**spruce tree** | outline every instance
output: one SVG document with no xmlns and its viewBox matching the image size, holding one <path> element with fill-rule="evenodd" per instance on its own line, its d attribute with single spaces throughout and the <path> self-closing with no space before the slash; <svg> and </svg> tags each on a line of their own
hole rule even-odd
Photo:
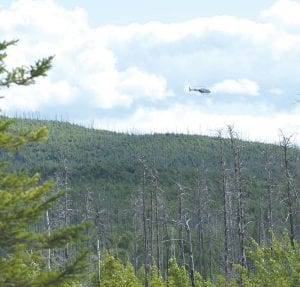
<svg viewBox="0 0 300 287">
<path fill-rule="evenodd" d="M 40 232 L 35 231 L 33 224 L 39 220 L 46 211 L 61 194 L 51 192 L 53 186 L 51 182 L 40 183 L 39 173 L 29 177 L 25 172 L 14 171 L 9 161 L 8 153 L 25 144 L 47 139 L 47 128 L 43 127 L 36 131 L 31 131 L 18 134 L 10 132 L 10 127 L 14 121 L 1 116 L 0 121 L 0 244 L 0 286 L 74 286 L 85 267 L 85 253 L 77 253 L 69 263 L 49 270 L 46 265 L 46 261 L 43 255 L 46 249 L 63 248 L 66 244 L 78 239 L 83 231 L 85 226 L 72 226 L 62 230 L 51 231 L 50 237 L 47 230 Z M 5 62 L 8 47 L 18 42 L 14 40 L 9 42 L 5 41 L 0 43 L 0 88 L 8 88 L 13 84 L 26 86 L 34 83 L 37 78 L 46 75 L 52 64 L 53 56 L 39 60 L 33 65 L 28 67 L 20 66 L 8 71 Z"/>
</svg>

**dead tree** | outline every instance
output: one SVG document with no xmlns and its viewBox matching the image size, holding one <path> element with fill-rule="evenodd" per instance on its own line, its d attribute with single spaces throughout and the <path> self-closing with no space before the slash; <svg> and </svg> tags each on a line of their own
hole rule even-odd
<svg viewBox="0 0 300 287">
<path fill-rule="evenodd" d="M 191 283 L 192 287 L 195 287 L 195 272 L 194 259 L 193 254 L 192 237 L 190 227 L 189 225 L 190 219 L 189 219 L 185 221 L 185 226 L 187 233 L 189 248 L 189 254 L 190 264 L 189 262 L 190 275 Z"/>
<path fill-rule="evenodd" d="M 240 152 L 240 147 L 237 141 L 237 137 L 234 131 L 232 126 L 228 126 L 228 130 L 230 138 L 232 155 L 233 155 L 234 171 L 234 192 L 236 196 L 237 200 L 237 222 L 239 246 L 239 262 L 242 266 L 246 267 L 247 263 L 246 260 L 245 245 L 244 247 L 245 239 L 245 226 L 244 203 L 244 195 L 242 187 L 241 163 Z"/>
<path fill-rule="evenodd" d="M 269 149 L 266 149 L 265 154 L 265 167 L 266 175 L 267 195 L 267 226 L 269 233 L 268 231 L 269 236 L 268 237 L 270 241 L 271 239 L 271 232 L 272 232 L 274 228 L 273 215 L 273 193 L 274 186 L 272 170 L 273 162 L 273 157 L 270 153 Z"/>
<path fill-rule="evenodd" d="M 197 208 L 196 206 L 197 221 L 198 219 L 197 228 L 197 235 L 198 247 L 200 262 L 200 272 L 205 280 L 207 275 L 205 258 L 204 237 L 204 218 L 202 208 L 201 191 L 202 187 L 198 181 L 198 184 L 196 196 L 196 202 Z"/>
<path fill-rule="evenodd" d="M 159 194 L 160 188 L 159 190 L 158 177 L 157 171 L 158 170 L 154 169 L 151 171 L 152 183 L 154 191 L 154 203 L 155 207 L 154 210 L 155 214 L 154 218 L 155 222 L 155 235 L 156 255 L 156 263 L 158 274 L 159 275 L 160 275 L 161 267 L 161 261 L 160 256 L 161 258 L 160 251 L 160 230 L 159 225 L 160 227 L 159 212 Z"/>
<path fill-rule="evenodd" d="M 103 206 L 101 195 L 99 192 L 96 204 L 95 211 L 94 222 L 97 229 L 97 238 L 101 240 L 103 250 L 104 249 L 106 249 L 108 247 L 107 230 L 106 231 L 107 226 L 106 226 L 108 210 L 104 209 Z"/>
<path fill-rule="evenodd" d="M 69 169 L 67 165 L 67 161 L 66 158 L 64 158 L 63 163 L 63 175 L 62 173 L 64 188 L 64 224 L 65 228 L 67 228 L 69 224 L 69 188 L 70 190 L 69 183 Z M 66 244 L 65 251 L 65 259 L 67 260 L 69 256 L 69 246 L 70 245 Z"/>
<path fill-rule="evenodd" d="M 288 210 L 289 228 L 291 246 L 294 248 L 295 244 L 295 234 L 294 215 L 295 217 L 294 201 L 295 197 L 293 193 L 293 179 L 290 173 L 290 161 L 288 155 L 289 150 L 291 147 L 291 141 L 292 135 L 288 137 L 286 136 L 281 132 L 281 141 L 280 145 L 283 151 L 284 157 L 284 171 L 286 183 L 287 200 L 286 201 Z"/>
<path fill-rule="evenodd" d="M 146 189 L 145 191 L 146 185 L 146 169 L 145 160 L 143 155 L 141 155 L 139 159 L 140 162 L 142 167 L 142 214 L 143 234 L 143 240 L 144 258 L 144 262 L 145 282 L 145 287 L 149 287 L 149 283 L 148 280 L 150 271 L 149 268 L 149 262 L 148 258 L 149 254 L 148 239 L 147 222 L 146 211 Z"/>
<path fill-rule="evenodd" d="M 184 266 L 185 262 L 184 247 L 184 225 L 183 206 L 184 188 L 180 183 L 176 183 L 178 190 L 178 212 L 179 216 L 178 233 L 178 237 L 179 257 L 178 262 L 180 266 Z"/>
<path fill-rule="evenodd" d="M 229 198 L 227 190 L 226 175 L 225 165 L 224 150 L 224 140 L 222 136 L 221 131 L 218 132 L 219 146 L 220 149 L 219 154 L 219 159 L 221 179 L 221 186 L 223 201 L 223 224 L 224 246 L 224 272 L 225 276 L 229 281 L 231 276 L 230 264 L 229 243 L 229 222 L 228 213 L 230 204 L 229 203 Z"/>
<path fill-rule="evenodd" d="M 47 209 L 46 214 L 46 225 L 48 233 L 48 236 L 50 239 L 51 235 L 51 226 L 50 224 L 49 213 Z M 51 250 L 49 247 L 47 250 L 47 270 L 50 271 L 51 271 Z"/>
<path fill-rule="evenodd" d="M 98 287 L 101 287 L 101 256 L 100 245 L 100 241 L 101 240 L 97 239 L 97 260 L 98 258 L 97 263 L 98 263 L 97 266 L 97 275 L 98 283 Z"/>
<path fill-rule="evenodd" d="M 139 264 L 138 259 L 138 230 L 140 214 L 140 207 L 142 206 L 141 201 L 142 199 L 139 194 L 132 196 L 131 202 L 133 202 L 134 206 L 132 221 L 132 223 L 134 227 L 133 240 L 134 248 L 134 255 L 133 253 L 134 259 L 134 268 L 136 272 L 138 269 Z"/>
<path fill-rule="evenodd" d="M 85 201 L 84 210 L 84 219 L 86 222 L 92 220 L 95 215 L 95 211 L 93 205 L 93 196 L 94 196 L 89 188 L 86 188 L 86 192 L 84 194 L 84 203 Z M 87 227 L 86 230 L 87 235 L 88 239 L 88 245 L 91 245 L 91 231 L 89 227 Z"/>
<path fill-rule="evenodd" d="M 163 243 L 165 243 L 165 259 L 164 261 L 164 257 L 162 257 L 162 270 L 164 269 L 164 265 L 163 263 L 165 262 L 165 271 L 166 269 L 165 276 L 167 285 L 168 287 L 168 273 L 169 267 L 170 251 L 171 246 L 170 241 L 171 238 L 169 234 L 167 222 L 167 217 L 165 205 L 163 203 L 162 210 L 162 219 L 163 237 Z M 162 255 L 164 254 L 162 251 Z"/>
<path fill-rule="evenodd" d="M 62 166 L 56 173 L 56 187 L 59 192 L 63 192 L 64 196 L 61 197 L 58 201 L 57 209 L 55 218 L 56 219 L 52 224 L 54 227 L 59 226 L 63 226 L 64 228 L 68 228 L 70 221 L 71 213 L 72 209 L 70 207 L 70 197 L 69 199 L 70 191 L 70 173 L 71 175 L 70 169 L 67 163 L 67 158 L 64 152 L 60 157 L 60 161 L 62 162 Z M 56 260 L 61 263 L 68 261 L 69 257 L 69 244 L 65 244 L 67 245 L 61 250 L 56 251 Z"/>
<path fill-rule="evenodd" d="M 207 222 L 208 226 L 210 226 L 210 228 L 208 228 L 208 246 L 209 262 L 209 277 L 212 282 L 213 279 L 213 254 L 212 256 L 213 249 L 212 238 L 213 240 L 212 231 L 212 222 L 210 213 L 207 212 L 206 214 Z"/>
</svg>

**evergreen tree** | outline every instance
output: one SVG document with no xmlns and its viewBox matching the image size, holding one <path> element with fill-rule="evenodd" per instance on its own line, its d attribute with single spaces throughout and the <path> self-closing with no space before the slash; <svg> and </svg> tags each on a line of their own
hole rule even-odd
<svg viewBox="0 0 300 287">
<path fill-rule="evenodd" d="M 118 287 L 142 287 L 142 284 L 138 280 L 134 272 L 132 265 L 128 261 L 124 266 L 120 261 L 109 254 L 105 254 L 104 258 L 101 263 L 101 282 L 100 282 L 94 278 L 93 286 Z"/>
<path fill-rule="evenodd" d="M 158 274 L 158 270 L 156 266 L 154 266 L 156 265 L 152 266 L 151 271 L 151 275 L 150 286 L 153 287 L 164 287 L 167 285 L 164 282 L 162 277 Z"/>
<path fill-rule="evenodd" d="M 169 287 L 189 287 L 191 286 L 190 279 L 184 267 L 185 266 L 178 266 L 178 265 L 175 259 L 174 258 L 170 260 L 169 265 L 169 273 L 168 271 L 169 276 L 168 277 Z"/>
<path fill-rule="evenodd" d="M 254 248 L 248 252 L 249 257 L 253 263 L 253 268 L 249 270 L 241 266 L 237 266 L 237 270 L 241 272 L 243 282 L 245 286 L 252 286 L 279 287 L 284 286 L 289 287 L 300 286 L 300 248 L 295 240 L 292 245 L 289 236 L 286 232 L 282 239 L 283 240 L 278 240 L 273 233 L 272 236 L 271 246 L 260 246 L 253 240 Z"/>
<path fill-rule="evenodd" d="M 33 223 L 37 222 L 54 201 L 59 197 L 62 193 L 51 194 L 52 183 L 48 182 L 40 183 L 39 173 L 29 177 L 25 172 L 13 172 L 5 159 L 10 151 L 24 144 L 44 140 L 47 136 L 47 128 L 44 127 L 36 131 L 31 131 L 20 134 L 13 134 L 8 130 L 14 121 L 0 118 L 0 150 L 1 154 L 0 169 L 0 286 L 67 286 L 77 281 L 81 272 L 85 266 L 85 253 L 74 256 L 73 260 L 65 265 L 47 271 L 43 250 L 52 248 L 61 248 L 67 243 L 77 239 L 85 226 L 72 226 L 65 229 L 53 231 L 50 236 L 47 230 L 40 232 L 35 231 Z M 12 84 L 27 85 L 34 83 L 37 77 L 46 76 L 47 71 L 51 68 L 52 56 L 38 61 L 30 67 L 17 67 L 9 71 L 5 66 L 6 51 L 9 46 L 14 45 L 17 41 L 4 42 L 0 42 L 0 87 L 8 87 Z"/>
</svg>

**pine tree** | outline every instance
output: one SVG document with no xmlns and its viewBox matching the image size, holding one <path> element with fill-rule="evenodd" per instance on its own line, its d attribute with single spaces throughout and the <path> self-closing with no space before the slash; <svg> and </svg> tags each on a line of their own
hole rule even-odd
<svg viewBox="0 0 300 287">
<path fill-rule="evenodd" d="M 44 127 L 36 131 L 31 131 L 20 134 L 12 134 L 9 129 L 13 122 L 2 117 L 0 121 L 0 151 L 2 156 L 0 163 L 0 286 L 70 286 L 79 279 L 79 275 L 85 267 L 85 253 L 79 253 L 66 265 L 47 270 L 46 258 L 42 255 L 45 249 L 62 248 L 68 243 L 79 238 L 80 233 L 85 226 L 72 226 L 62 230 L 52 230 L 50 237 L 47 230 L 40 232 L 35 231 L 33 223 L 38 221 L 55 200 L 62 195 L 61 193 L 51 194 L 52 182 L 40 183 L 39 173 L 29 177 L 25 172 L 12 171 L 8 161 L 4 161 L 8 153 L 26 143 L 36 142 L 47 138 L 47 128 Z M 9 71 L 5 66 L 6 51 L 8 47 L 18 42 L 14 41 L 0 43 L 0 87 L 5 88 L 13 84 L 20 85 L 34 84 L 36 77 L 45 76 L 52 65 L 53 56 L 39 60 L 33 65 L 29 67 L 17 67 Z"/>
<path fill-rule="evenodd" d="M 175 259 L 174 258 L 170 260 L 169 265 L 169 273 L 168 271 L 169 276 L 168 279 L 169 283 L 169 287 L 190 287 L 190 279 L 184 267 L 185 266 L 178 266 L 178 265 Z"/>
<path fill-rule="evenodd" d="M 125 264 L 123 264 L 117 259 L 107 253 L 106 253 L 101 263 L 101 280 L 100 285 L 97 279 L 97 274 L 94 278 L 93 286 L 117 287 L 142 287 L 142 285 L 134 274 L 134 270 L 132 265 L 128 262 Z"/>
<path fill-rule="evenodd" d="M 243 279 L 244 286 L 254 286 L 277 287 L 285 286 L 288 287 L 300 286 L 300 264 L 299 255 L 300 249 L 297 241 L 291 242 L 289 236 L 286 232 L 281 240 L 275 237 L 274 233 L 271 233 L 272 240 L 271 241 L 270 246 L 263 245 L 259 246 L 257 242 L 253 241 L 254 248 L 248 250 L 248 254 L 253 263 L 253 267 L 250 269 L 240 266 L 240 265 L 236 267 L 239 272 L 241 272 Z"/>
</svg>

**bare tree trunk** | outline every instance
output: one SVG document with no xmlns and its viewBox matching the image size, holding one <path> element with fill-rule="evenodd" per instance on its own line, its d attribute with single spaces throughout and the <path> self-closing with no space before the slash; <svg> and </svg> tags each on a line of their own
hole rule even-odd
<svg viewBox="0 0 300 287">
<path fill-rule="evenodd" d="M 213 263 L 212 248 L 212 232 L 211 228 L 212 227 L 208 228 L 208 242 L 209 260 L 209 277 L 212 282 L 213 279 L 213 270 L 212 272 L 213 267 Z M 211 225 L 211 217 L 209 213 L 207 213 L 207 223 L 210 227 Z"/>
<path fill-rule="evenodd" d="M 160 239 L 159 220 L 159 197 L 158 192 L 159 194 L 158 177 L 157 172 L 158 171 L 154 170 L 152 175 L 153 179 L 154 188 L 155 206 L 155 219 L 156 245 L 156 263 L 157 267 L 158 275 L 160 275 L 161 268 L 160 255 Z"/>
<path fill-rule="evenodd" d="M 240 148 L 236 142 L 236 140 L 232 126 L 228 126 L 229 136 L 230 134 L 231 147 L 234 158 L 234 185 L 235 193 L 237 197 L 237 225 L 238 229 L 239 247 L 239 262 L 242 266 L 246 267 L 247 263 L 246 260 L 246 256 L 244 244 L 245 240 L 245 228 L 244 205 L 244 198 L 241 181 L 241 167 L 240 152 Z"/>
<path fill-rule="evenodd" d="M 271 155 L 270 155 L 268 150 L 266 150 L 265 155 L 265 167 L 266 173 L 267 193 L 267 207 L 268 205 L 267 214 L 267 225 L 269 232 L 266 234 L 270 234 L 268 236 L 269 240 L 271 240 L 271 236 L 270 232 L 274 231 L 273 230 L 273 179 L 271 165 L 272 167 L 272 160 Z"/>
<path fill-rule="evenodd" d="M 133 240 L 134 246 L 134 268 L 136 272 L 138 268 L 138 244 L 137 240 L 138 236 L 137 237 L 138 231 L 137 233 L 138 225 L 138 217 L 136 205 L 138 204 L 135 201 L 135 210 L 133 216 L 133 220 L 132 218 L 134 228 L 134 232 L 133 236 L 134 236 Z"/>
<path fill-rule="evenodd" d="M 205 260 L 206 256 L 204 246 L 204 227 L 203 202 L 203 198 L 201 198 L 201 193 L 203 189 L 202 183 L 200 178 L 199 177 L 200 172 L 198 168 L 197 188 L 196 195 L 196 201 L 195 199 L 196 205 L 196 211 L 198 223 L 197 224 L 197 232 L 198 248 L 198 252 L 200 260 L 200 271 L 201 275 L 205 280 L 207 277 L 206 262 Z"/>
<path fill-rule="evenodd" d="M 68 201 L 69 181 L 69 175 L 67 166 L 66 161 L 66 157 L 64 160 L 63 174 L 64 182 L 64 190 L 65 194 L 64 199 L 64 224 L 65 228 L 67 228 L 69 223 L 68 216 L 69 210 L 68 205 Z M 67 260 L 69 256 L 69 246 L 67 242 L 64 252 L 65 254 L 65 259 Z"/>
<path fill-rule="evenodd" d="M 148 280 L 149 276 L 148 251 L 148 236 L 147 227 L 146 208 L 146 194 L 145 190 L 146 180 L 146 169 L 143 154 L 140 159 L 140 161 L 142 165 L 142 204 L 143 232 L 144 252 L 144 262 L 145 282 L 145 287 L 149 286 Z"/>
<path fill-rule="evenodd" d="M 51 235 L 51 226 L 50 224 L 49 213 L 47 209 L 46 214 L 46 222 L 48 234 L 48 237 L 52 236 Z M 51 250 L 49 247 L 47 250 L 47 270 L 50 271 L 51 271 Z"/>
<path fill-rule="evenodd" d="M 222 137 L 221 132 L 219 132 L 218 136 L 219 140 L 220 154 L 220 167 L 221 177 L 222 183 L 221 183 L 223 199 L 223 223 L 224 245 L 224 273 L 227 280 L 230 280 L 231 274 L 229 256 L 229 229 L 228 214 L 229 204 L 228 200 L 229 200 L 227 192 L 226 175 L 225 167 L 224 150 L 224 141 Z"/>
<path fill-rule="evenodd" d="M 259 216 L 258 233 L 258 243 L 260 244 L 266 240 L 265 226 L 264 217 L 264 199 L 262 193 L 263 192 L 260 192 L 259 207 Z"/>
<path fill-rule="evenodd" d="M 85 213 L 84 220 L 87 221 L 91 220 L 95 214 L 94 209 L 92 204 L 93 198 L 92 193 L 89 188 L 86 188 L 86 192 L 84 195 L 84 199 L 85 203 L 84 208 L 85 206 Z M 90 228 L 88 227 L 87 226 L 86 230 L 88 241 L 88 245 L 91 245 L 91 239 Z"/>
<path fill-rule="evenodd" d="M 191 283 L 192 287 L 195 287 L 195 272 L 194 261 L 193 252 L 192 241 L 192 237 L 190 228 L 189 223 L 190 219 L 188 219 L 185 223 L 185 225 L 187 233 L 189 245 L 189 249 L 190 267 L 190 275 Z"/>
<path fill-rule="evenodd" d="M 284 154 L 284 169 L 286 181 L 287 199 L 288 212 L 290 235 L 290 239 L 291 245 L 294 249 L 295 245 L 295 234 L 294 217 L 295 211 L 294 213 L 293 201 L 294 199 L 292 187 L 292 179 L 289 171 L 289 167 L 288 150 L 291 144 L 290 141 L 292 136 L 288 137 L 284 136 L 282 132 L 282 139 L 281 146 L 283 150 Z"/>
<path fill-rule="evenodd" d="M 150 266 L 153 264 L 153 204 L 154 198 L 153 200 L 154 194 L 153 190 L 151 187 L 150 196 L 150 210 L 148 211 L 149 213 L 149 234 L 148 238 L 149 242 L 149 246 L 148 255 Z"/>
<path fill-rule="evenodd" d="M 106 213 L 108 213 L 108 211 L 102 208 L 101 198 L 101 194 L 99 192 L 98 197 L 98 201 L 97 206 L 95 212 L 95 224 L 97 228 L 98 238 L 100 238 L 102 245 L 104 249 L 107 248 L 108 244 L 107 239 L 106 225 L 105 222 L 107 222 L 107 218 Z"/>
<path fill-rule="evenodd" d="M 165 261 L 166 279 L 167 287 L 168 285 L 168 271 L 169 267 L 170 251 L 170 239 L 171 239 L 168 232 L 167 220 L 166 215 L 165 209 L 164 205 L 162 210 L 163 222 L 163 230 L 164 234 L 163 238 L 165 242 L 166 257 L 164 261 Z"/>
<path fill-rule="evenodd" d="M 97 269 L 98 281 L 99 285 L 97 286 L 101 287 L 101 256 L 100 245 L 100 241 L 101 240 L 97 239 L 97 249 L 98 265 L 98 271 Z"/>
<path fill-rule="evenodd" d="M 184 192 L 183 188 L 181 184 L 177 184 L 178 190 L 178 204 L 179 204 L 178 208 L 179 218 L 178 231 L 178 235 L 179 241 L 178 239 L 179 249 L 179 258 L 178 262 L 180 266 L 184 266 L 185 262 L 184 255 L 184 227 L 183 208 L 183 200 Z"/>
<path fill-rule="evenodd" d="M 91 219 L 94 212 L 92 204 L 93 200 L 93 196 L 92 193 L 89 188 L 86 188 L 86 193 L 84 194 L 85 208 L 85 216 L 84 218 L 86 221 Z"/>
</svg>

